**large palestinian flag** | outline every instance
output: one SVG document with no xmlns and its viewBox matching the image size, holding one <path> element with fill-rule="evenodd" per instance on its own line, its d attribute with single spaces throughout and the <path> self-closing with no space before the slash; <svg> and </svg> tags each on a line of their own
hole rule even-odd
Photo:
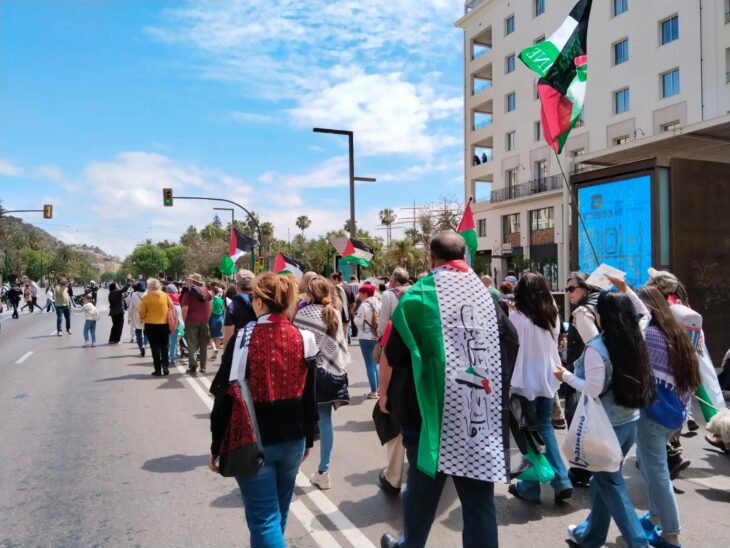
<svg viewBox="0 0 730 548">
<path fill-rule="evenodd" d="M 293 274 L 298 280 L 303 276 L 304 266 L 303 264 L 286 256 L 281 253 L 277 253 L 274 268 L 274 273 L 281 274 Z"/>
<path fill-rule="evenodd" d="M 459 225 L 456 231 L 464 238 L 467 248 L 465 258 L 467 264 L 471 266 L 474 262 L 478 246 L 477 233 L 469 201 L 466 206 L 465 210 Z"/>
<path fill-rule="evenodd" d="M 587 32 L 592 0 L 580 0 L 575 6 L 559 28 L 546 40 L 523 50 L 518 56 L 527 66 L 541 77 L 538 82 L 537 89 L 541 102 L 542 130 L 546 141 L 557 153 L 561 152 L 570 131 L 578 119 L 583 107 L 586 89 L 587 65 Z"/>
<path fill-rule="evenodd" d="M 496 304 L 476 274 L 462 261 L 453 261 L 434 269 L 432 273 L 418 281 L 401 299 L 391 318 L 392 326 L 390 337 L 396 333 L 410 351 L 417 397 L 422 419 L 417 463 L 418 469 L 432 477 L 438 472 L 486 481 L 506 482 L 508 473 L 508 440 L 505 435 L 507 423 L 503 411 L 507 406 L 508 377 L 503 375 Z"/>
<path fill-rule="evenodd" d="M 347 243 L 342 254 L 344 261 L 365 267 L 369 266 L 373 256 L 373 252 L 372 248 L 363 242 L 354 238 L 350 238 Z"/>
<path fill-rule="evenodd" d="M 221 260 L 220 269 L 223 275 L 233 275 L 235 272 L 235 263 L 240 257 L 254 249 L 257 241 L 249 237 L 232 227 L 228 255 Z"/>
</svg>

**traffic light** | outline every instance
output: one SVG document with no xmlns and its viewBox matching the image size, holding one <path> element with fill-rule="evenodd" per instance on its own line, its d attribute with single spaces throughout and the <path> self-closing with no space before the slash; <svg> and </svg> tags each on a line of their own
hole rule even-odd
<svg viewBox="0 0 730 548">
<path fill-rule="evenodd" d="M 45 204 L 43 207 L 43 217 L 46 219 L 52 219 L 53 211 L 53 206 L 49 204 Z"/>
<path fill-rule="evenodd" d="M 265 268 L 265 258 L 260 258 L 256 260 L 258 261 L 257 262 L 256 266 L 257 272 L 262 272 Z"/>
<path fill-rule="evenodd" d="M 163 188 L 163 205 L 166 207 L 172 207 L 173 205 L 173 192 L 172 188 Z"/>
</svg>

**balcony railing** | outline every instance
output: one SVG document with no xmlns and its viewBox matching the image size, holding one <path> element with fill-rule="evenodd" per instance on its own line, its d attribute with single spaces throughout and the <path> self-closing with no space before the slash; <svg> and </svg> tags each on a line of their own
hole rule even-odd
<svg viewBox="0 0 730 548">
<path fill-rule="evenodd" d="M 475 60 L 487 53 L 491 51 L 492 48 L 490 46 L 486 46 L 481 49 L 477 51 L 473 51 L 472 54 L 472 60 Z"/>
<path fill-rule="evenodd" d="M 475 95 L 487 89 L 492 87 L 492 82 L 490 81 L 486 81 L 488 82 L 483 82 L 476 86 L 473 91 L 473 95 Z"/>
<path fill-rule="evenodd" d="M 520 198 L 545 192 L 560 189 L 562 184 L 562 176 L 557 175 L 534 180 L 522 184 L 491 191 L 491 202 L 500 202 L 512 199 Z"/>
<path fill-rule="evenodd" d="M 730 83 L 730 72 L 727 72 L 726 75 L 726 83 Z"/>
<path fill-rule="evenodd" d="M 482 0 L 466 0 L 465 3 L 465 14 L 467 14 L 477 7 L 480 4 Z"/>
<path fill-rule="evenodd" d="M 726 11 L 725 14 L 725 23 L 730 23 L 730 11 Z"/>
<path fill-rule="evenodd" d="M 488 125 L 492 124 L 492 116 L 490 115 L 478 121 L 475 120 L 473 126 L 473 130 L 475 130 L 485 126 Z"/>
</svg>

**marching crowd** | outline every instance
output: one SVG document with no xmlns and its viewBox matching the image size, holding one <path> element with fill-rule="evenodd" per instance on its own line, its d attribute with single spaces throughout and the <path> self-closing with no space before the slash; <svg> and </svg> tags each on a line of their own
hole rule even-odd
<svg viewBox="0 0 730 548">
<path fill-rule="evenodd" d="M 215 401 L 211 416 L 210 470 L 237 479 L 253 547 L 281 547 L 298 469 L 319 438 L 319 464 L 309 480 L 321 489 L 331 489 L 330 467 L 334 440 L 332 412 L 350 402 L 348 375 L 352 338 L 357 338 L 370 387 L 363 397 L 375 400 L 372 420 L 386 451 L 378 484 L 390 496 L 399 496 L 404 479 L 405 459 L 409 462 L 403 499 L 403 533 L 382 535 L 382 547 L 425 546 L 447 476 L 451 475 L 463 509 L 463 546 L 498 546 L 498 526 L 494 501 L 494 482 L 509 483 L 509 494 L 530 504 L 539 503 L 543 486 L 549 484 L 556 505 L 563 503 L 577 487 L 590 488 L 591 510 L 581 523 L 567 527 L 567 543 L 577 547 L 602 547 L 613 519 L 628 546 L 681 547 L 680 514 L 672 482 L 690 463 L 682 457 L 681 430 L 701 428 L 691 411 L 695 393 L 708 423 L 707 443 L 730 454 L 726 427 L 712 428 L 714 422 L 729 421 L 720 384 L 729 382 L 725 370 L 718 381 L 706 351 L 700 315 L 692 309 L 682 282 L 669 272 L 650 269 L 647 285 L 634 290 L 620 278 L 609 278 L 614 290 L 604 291 L 589 284 L 586 273 L 571 273 L 565 289 L 572 306 L 569 323 L 564 324 L 545 279 L 536 272 L 510 273 L 496 289 L 490 276 L 478 277 L 464 261 L 465 241 L 455 232 L 442 232 L 431 239 L 429 271 L 413 279 L 404 268 L 396 268 L 389 278 L 360 284 L 354 276 L 347 284 L 338 271 L 327 278 L 308 271 L 298 279 L 289 274 L 238 272 L 232 284 L 207 282 L 195 272 L 176 284 L 160 276 L 109 285 L 110 346 L 122 341 L 125 313 L 130 336 L 144 358 L 149 347 L 153 362 L 152 376 L 168 375 L 170 366 L 187 357 L 187 374 L 207 373 L 209 363 L 222 357 L 210 389 Z M 71 309 L 84 314 L 84 346 L 95 346 L 98 314 L 95 284 L 74 300 L 69 282 L 62 276 L 47 295 L 57 314 L 57 334 L 71 333 Z M 622 475 L 623 458 L 634 445 L 650 511 L 637 515 Z M 510 465 L 510 440 L 518 445 L 523 462 Z M 554 429 L 568 429 L 568 441 L 561 452 Z M 31 311 L 37 305 L 31 283 L 24 288 Z"/>
</svg>

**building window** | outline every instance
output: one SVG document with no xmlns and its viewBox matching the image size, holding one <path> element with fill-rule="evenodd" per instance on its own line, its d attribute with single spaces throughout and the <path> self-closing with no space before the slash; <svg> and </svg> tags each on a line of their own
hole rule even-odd
<svg viewBox="0 0 730 548">
<path fill-rule="evenodd" d="M 623 113 L 628 111 L 630 107 L 630 100 L 629 87 L 621 90 L 614 92 L 614 114 L 618 114 Z"/>
<path fill-rule="evenodd" d="M 680 122 L 679 120 L 664 124 L 661 127 L 662 132 L 670 132 L 674 133 L 678 131 L 680 128 Z"/>
<path fill-rule="evenodd" d="M 547 160 L 542 160 L 534 162 L 534 172 L 535 178 L 538 182 L 538 184 L 544 183 L 547 173 Z"/>
<path fill-rule="evenodd" d="M 664 20 L 660 23 L 661 29 L 661 44 L 663 45 L 678 39 L 679 35 L 679 27 L 678 16 L 676 15 Z"/>
<path fill-rule="evenodd" d="M 510 34 L 514 32 L 515 30 L 515 18 L 513 14 L 505 19 L 505 36 Z"/>
<path fill-rule="evenodd" d="M 545 0 L 534 0 L 534 16 L 537 17 L 544 13 L 545 9 Z"/>
<path fill-rule="evenodd" d="M 515 189 L 517 185 L 518 181 L 518 171 L 515 167 L 515 169 L 507 170 L 505 173 L 505 179 L 509 198 L 515 198 Z"/>
<path fill-rule="evenodd" d="M 542 138 L 542 134 L 541 123 L 540 121 L 536 121 L 534 124 L 534 136 L 535 142 L 539 142 Z"/>
<path fill-rule="evenodd" d="M 506 110 L 507 112 L 511 112 L 515 110 L 516 108 L 516 93 L 514 92 L 510 92 L 506 97 Z"/>
<path fill-rule="evenodd" d="M 666 98 L 678 94 L 680 90 L 679 69 L 675 69 L 669 72 L 668 72 L 661 75 L 662 87 L 662 98 Z"/>
<path fill-rule="evenodd" d="M 516 131 L 512 131 L 505 134 L 505 145 L 506 151 L 511 151 L 515 149 L 516 143 Z"/>
<path fill-rule="evenodd" d="M 486 219 L 478 219 L 477 222 L 478 237 L 486 237 L 487 235 L 486 223 Z"/>
<path fill-rule="evenodd" d="M 554 228 L 554 207 L 549 207 L 530 211 L 530 222 L 532 231 L 542 230 Z"/>
<path fill-rule="evenodd" d="M 506 74 L 508 74 L 514 71 L 515 69 L 515 54 L 512 54 L 506 57 Z"/>
<path fill-rule="evenodd" d="M 613 15 L 616 16 L 620 15 L 628 10 L 628 0 L 613 0 Z"/>
<path fill-rule="evenodd" d="M 627 135 L 625 135 L 614 139 L 614 144 L 617 145 L 621 145 L 628 142 L 629 140 L 629 136 Z"/>
<path fill-rule="evenodd" d="M 519 233 L 520 231 L 519 212 L 514 214 L 506 215 L 502 217 L 503 225 L 503 234 L 505 235 Z"/>
<path fill-rule="evenodd" d="M 613 48 L 614 58 L 614 65 L 618 65 L 623 63 L 629 60 L 629 43 L 627 38 L 614 44 Z"/>
</svg>

